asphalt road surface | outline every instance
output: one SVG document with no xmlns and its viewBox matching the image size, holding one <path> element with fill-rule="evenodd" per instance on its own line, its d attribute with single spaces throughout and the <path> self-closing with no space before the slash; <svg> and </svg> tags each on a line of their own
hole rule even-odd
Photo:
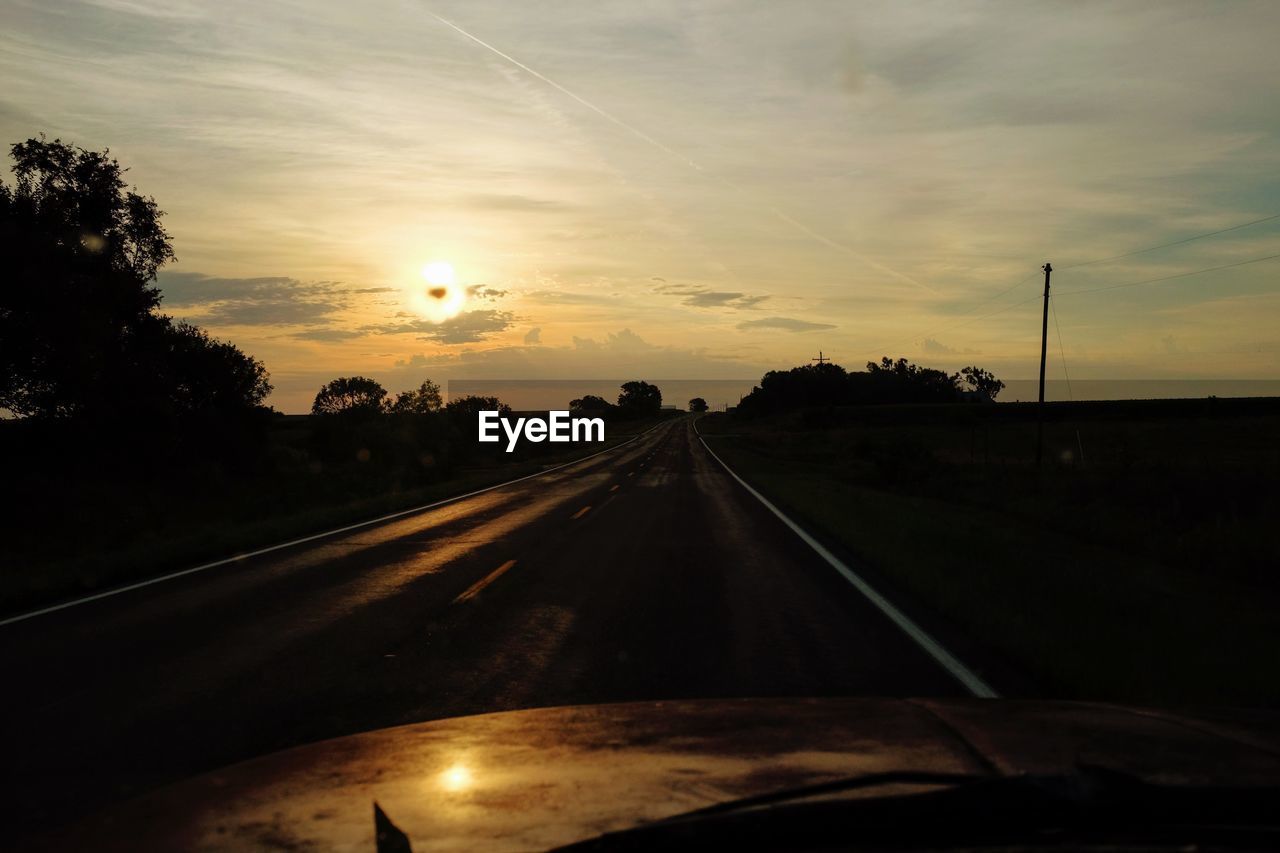
<svg viewBox="0 0 1280 853">
<path fill-rule="evenodd" d="M 911 696 L 964 695 L 963 688 L 720 467 L 683 417 L 596 458 L 428 511 L 0 628 L 5 782 L 2 812 L 8 833 L 55 825 L 153 786 L 298 743 L 407 722 L 527 707 L 665 698 L 868 695 Z"/>
</svg>

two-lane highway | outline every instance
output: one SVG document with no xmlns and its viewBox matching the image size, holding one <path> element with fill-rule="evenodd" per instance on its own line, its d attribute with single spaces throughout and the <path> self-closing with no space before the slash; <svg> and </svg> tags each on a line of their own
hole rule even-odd
<svg viewBox="0 0 1280 853">
<path fill-rule="evenodd" d="M 4 817 L 19 830 L 53 824 L 154 785 L 298 743 L 411 721 L 525 707 L 645 699 L 748 696 L 960 695 L 962 686 L 730 476 L 701 446 L 690 419 L 678 419 L 614 450 L 540 476 L 401 518 L 1 627 L 0 640 L 6 746 Z"/>
</svg>

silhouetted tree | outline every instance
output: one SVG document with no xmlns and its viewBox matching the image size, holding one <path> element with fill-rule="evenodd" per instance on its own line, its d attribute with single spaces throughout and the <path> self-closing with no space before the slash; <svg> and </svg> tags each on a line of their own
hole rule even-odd
<svg viewBox="0 0 1280 853">
<path fill-rule="evenodd" d="M 387 409 L 387 392 L 379 383 L 366 377 L 356 376 L 352 377 L 340 377 L 327 383 L 316 395 L 312 408 L 312 415 L 374 416 L 383 412 Z"/>
<path fill-rule="evenodd" d="M 511 407 L 501 402 L 498 398 L 490 396 L 469 395 L 449 401 L 444 410 L 448 423 L 458 440 L 458 446 L 465 452 L 474 452 L 482 450 L 486 447 L 491 449 L 498 448 L 500 444 L 490 445 L 475 444 L 478 430 L 478 415 L 480 411 L 497 410 L 504 418 L 512 413 Z"/>
<path fill-rule="evenodd" d="M 606 415 L 612 411 L 615 407 L 605 399 L 594 395 L 584 395 L 584 397 L 572 400 L 569 405 L 569 411 L 575 416 L 597 416 Z"/>
<path fill-rule="evenodd" d="M 204 330 L 183 321 L 173 325 L 167 316 L 160 319 L 165 330 L 161 342 L 163 351 L 156 364 L 164 373 L 156 393 L 166 393 L 171 401 L 173 410 L 182 413 L 231 412 L 244 407 L 261 405 L 272 390 L 266 369 L 261 362 L 247 356 L 234 345 L 211 338 Z"/>
<path fill-rule="evenodd" d="M 102 416 L 183 415 L 212 410 L 248 409 L 260 405 L 271 388 L 262 364 L 187 324 L 177 323 L 156 312 L 161 296 L 153 284 L 158 269 L 175 256 L 154 199 L 126 190 L 122 166 L 105 151 L 96 152 L 42 137 L 11 146 L 15 186 L 0 183 L 0 305 L 0 406 L 20 416 L 63 417 L 87 414 Z"/>
<path fill-rule="evenodd" d="M 397 414 L 428 414 L 442 410 L 443 405 L 440 386 L 430 380 L 426 380 L 416 389 L 399 393 L 390 406 L 390 412 Z"/>
<path fill-rule="evenodd" d="M 1004 385 L 988 372 L 971 367 L 959 374 L 951 374 L 913 364 L 902 358 L 895 360 L 885 357 L 879 363 L 868 362 L 866 372 L 847 372 L 839 365 L 832 363 L 809 364 L 784 371 L 769 371 L 752 391 L 742 399 L 736 411 L 748 416 L 820 406 L 952 402 L 956 400 L 962 374 L 968 384 L 994 397 Z"/>
<path fill-rule="evenodd" d="M 630 417 L 642 417 L 656 414 L 661 410 L 662 397 L 660 389 L 652 384 L 642 381 L 632 381 L 622 384 L 617 403 L 618 407 L 626 415 Z"/>
<path fill-rule="evenodd" d="M 753 415 L 813 406 L 842 404 L 849 401 L 848 374 L 840 365 L 829 362 L 799 366 L 785 371 L 769 371 L 762 378 L 761 383 L 740 401 L 738 411 L 747 415 Z"/>
<path fill-rule="evenodd" d="M 709 408 L 706 399 L 699 397 L 694 397 L 689 402 L 689 411 L 695 413 L 706 412 Z"/>
<path fill-rule="evenodd" d="M 496 410 L 504 417 L 512 413 L 512 408 L 493 396 L 468 395 L 450 401 L 445 407 L 444 411 L 456 424 L 465 425 L 468 429 L 475 430 L 477 426 L 477 416 L 480 411 L 489 410 Z"/>
<path fill-rule="evenodd" d="M 854 388 L 855 396 L 863 396 L 866 402 L 883 403 L 912 403 L 949 402 L 955 400 L 957 388 L 957 377 L 941 371 L 913 364 L 904 358 L 893 360 L 885 356 L 880 363 L 868 362 L 865 379 L 859 382 L 865 389 Z"/>
<path fill-rule="evenodd" d="M 990 401 L 994 401 L 998 395 L 1005 387 L 1005 383 L 999 380 L 991 373 L 975 366 L 967 366 L 961 370 L 959 374 L 963 381 L 972 390 L 983 396 Z"/>
</svg>

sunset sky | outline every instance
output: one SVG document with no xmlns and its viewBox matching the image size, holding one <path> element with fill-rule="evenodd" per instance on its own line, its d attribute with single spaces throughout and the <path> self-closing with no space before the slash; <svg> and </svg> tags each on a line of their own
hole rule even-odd
<svg viewBox="0 0 1280 853">
<path fill-rule="evenodd" d="M 1034 376 L 1039 358 L 1041 263 L 1052 261 L 1061 346 L 1073 378 L 1280 378 L 1280 258 L 1135 287 L 1104 288 L 1280 255 L 1280 218 L 1110 262 L 1076 265 L 1280 215 L 1280 3 L 1162 3 L 562 2 L 247 2 L 0 0 L 0 134 L 7 145 L 43 132 L 94 149 L 109 147 L 165 211 L 179 261 L 161 274 L 165 311 L 198 323 L 267 363 L 278 409 L 304 411 L 321 382 L 341 374 L 371 374 L 395 391 L 429 378 L 740 378 L 806 361 L 821 349 L 849 368 L 888 354 L 951 370 L 975 362 L 1008 379 Z M 449 263 L 466 297 L 449 318 L 432 311 L 423 266 Z M 1062 359 L 1052 318 L 1050 352 Z"/>
</svg>

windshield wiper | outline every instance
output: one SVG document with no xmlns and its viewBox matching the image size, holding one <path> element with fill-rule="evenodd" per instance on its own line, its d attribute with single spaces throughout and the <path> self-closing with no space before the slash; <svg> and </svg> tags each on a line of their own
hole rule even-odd
<svg viewBox="0 0 1280 853">
<path fill-rule="evenodd" d="M 1085 767 L 1070 775 L 998 777 L 935 773 L 884 773 L 859 776 L 730 801 L 557 848 L 561 851 L 596 851 L 705 849 L 709 842 L 736 850 L 800 849 L 835 844 L 846 846 L 950 846 L 960 844 L 1021 844 L 1094 838 L 1111 841 L 1130 836 L 1149 842 L 1185 843 L 1189 840 L 1272 847 L 1280 841 L 1280 788 L 1235 788 L 1155 785 L 1105 768 Z M 898 785 L 946 786 L 920 793 L 837 799 L 826 795 L 872 787 Z"/>
</svg>

